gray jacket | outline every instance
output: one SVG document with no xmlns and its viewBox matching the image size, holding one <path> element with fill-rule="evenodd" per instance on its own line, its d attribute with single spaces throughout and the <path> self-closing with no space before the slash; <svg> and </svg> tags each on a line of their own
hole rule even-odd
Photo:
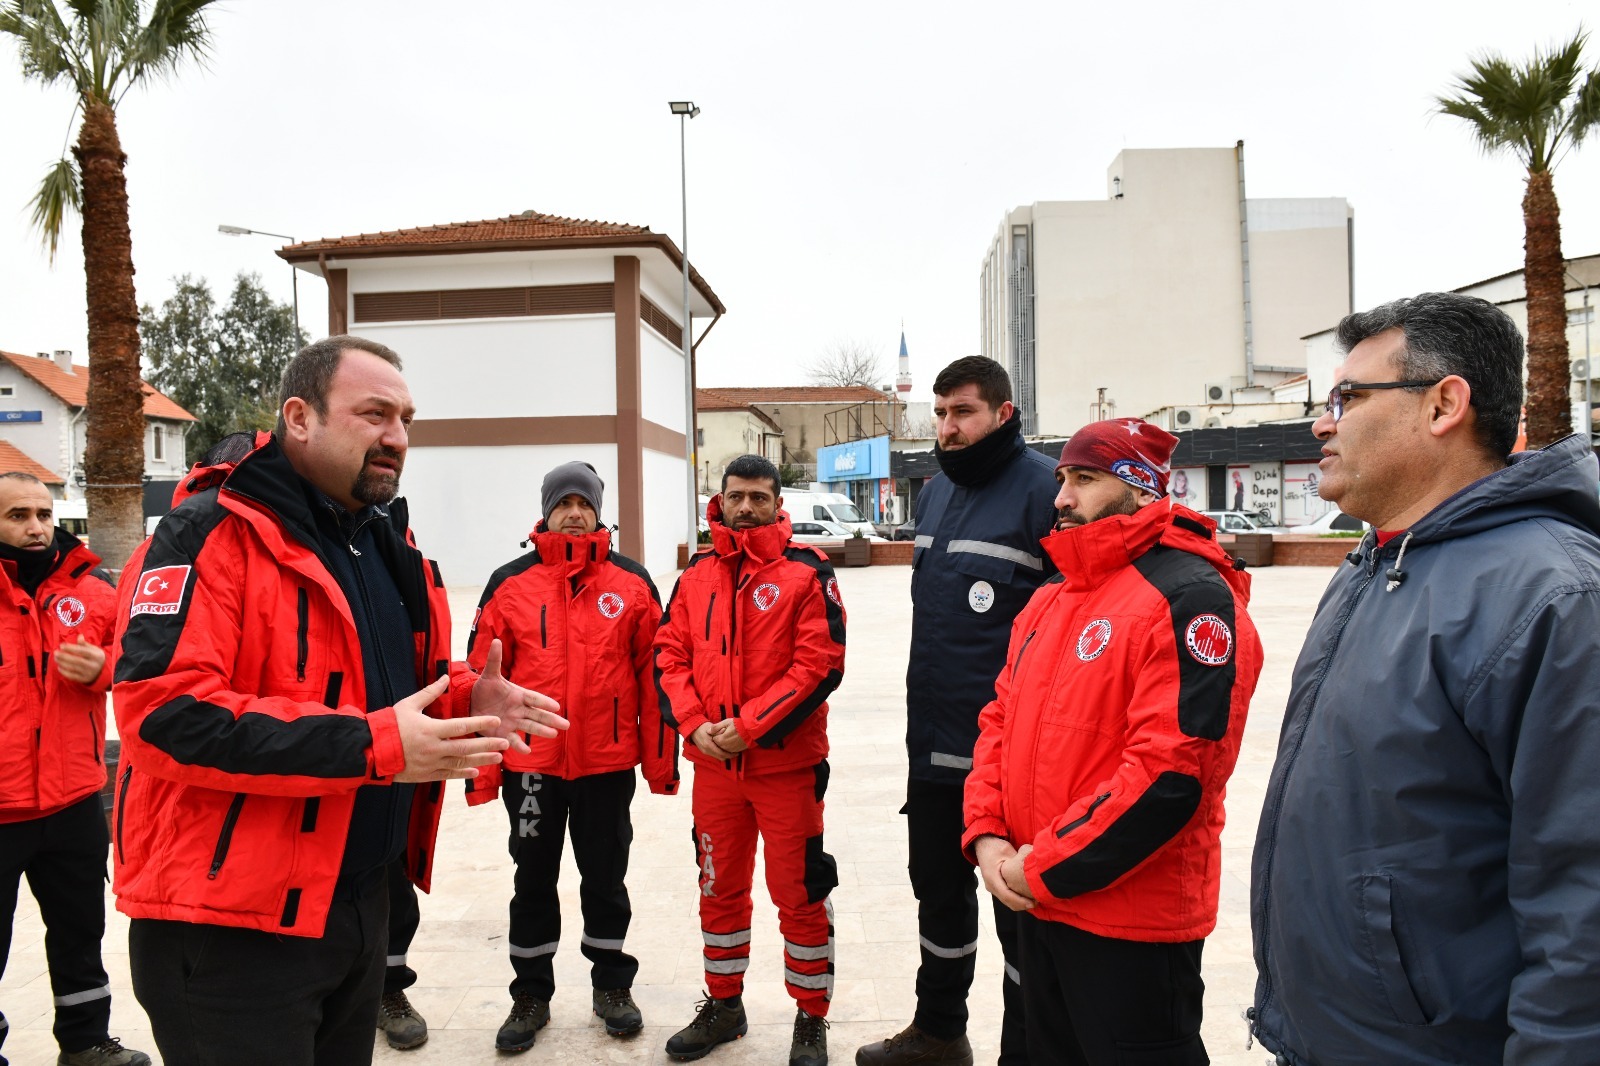
<svg viewBox="0 0 1600 1066">
<path fill-rule="evenodd" d="M 1600 1061 L 1600 519 L 1596 461 L 1586 442 L 1575 435 L 1539 452 L 1515 455 L 1511 466 L 1464 489 L 1379 550 L 1370 534 L 1329 584 L 1298 661 L 1253 855 L 1251 905 L 1257 984 L 1251 1027 L 1265 1046 L 1291 1064 L 1495 1064 L 1589 1066 Z"/>
</svg>

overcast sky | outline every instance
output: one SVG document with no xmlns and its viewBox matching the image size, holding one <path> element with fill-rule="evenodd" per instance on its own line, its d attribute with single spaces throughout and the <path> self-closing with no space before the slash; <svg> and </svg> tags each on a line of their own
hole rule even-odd
<svg viewBox="0 0 1600 1066">
<path fill-rule="evenodd" d="M 270 290 L 287 301 L 291 274 L 269 238 L 220 236 L 220 222 L 312 239 L 536 211 L 646 226 L 680 240 L 679 133 L 666 101 L 691 98 L 704 110 L 688 125 L 690 256 L 729 310 L 700 351 L 702 384 L 801 384 L 804 364 L 836 340 L 860 341 L 882 349 L 889 373 L 903 318 L 919 397 L 945 361 L 978 350 L 978 271 L 1004 212 L 1025 202 L 1102 198 L 1106 167 L 1120 149 L 1245 144 L 1251 197 L 1345 196 L 1355 208 L 1355 297 L 1361 306 L 1431 288 L 1451 288 L 1522 266 L 1521 171 L 1511 158 L 1482 158 L 1461 122 L 1430 115 L 1431 102 L 1476 51 L 1493 47 L 1515 58 L 1574 31 L 1593 5 L 1542 0 L 1315 4 L 813 2 L 808 4 L 354 0 L 225 0 L 210 9 L 215 38 L 210 64 L 132 93 L 121 106 L 139 301 L 160 304 L 181 272 L 205 277 L 224 295 L 237 271 L 259 271 Z M 0 60 L 0 348 L 87 352 L 81 248 L 75 219 L 51 268 L 29 224 L 26 205 L 47 166 L 76 135 L 69 91 L 24 82 L 8 40 Z M 1600 253 L 1600 138 L 1557 169 L 1566 256 Z M 325 286 L 301 272 L 301 317 L 314 336 L 325 331 Z"/>
</svg>

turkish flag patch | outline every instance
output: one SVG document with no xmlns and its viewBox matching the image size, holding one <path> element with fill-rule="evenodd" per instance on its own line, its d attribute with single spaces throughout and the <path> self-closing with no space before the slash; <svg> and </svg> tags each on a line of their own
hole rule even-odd
<svg viewBox="0 0 1600 1066">
<path fill-rule="evenodd" d="M 1196 661 L 1209 666 L 1221 666 L 1228 662 L 1233 646 L 1233 636 L 1226 622 L 1216 614 L 1202 614 L 1191 621 L 1187 627 L 1186 642 L 1189 653 Z"/>
<path fill-rule="evenodd" d="M 176 615 L 181 607 L 191 567 L 187 565 L 154 568 L 140 574 L 131 607 L 130 618 L 142 615 Z"/>
</svg>

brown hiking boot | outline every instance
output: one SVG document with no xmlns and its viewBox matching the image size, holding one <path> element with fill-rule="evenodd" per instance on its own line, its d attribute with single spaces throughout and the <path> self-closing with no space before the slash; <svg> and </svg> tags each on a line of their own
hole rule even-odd
<svg viewBox="0 0 1600 1066">
<path fill-rule="evenodd" d="M 377 1028 L 383 1031 L 390 1047 L 399 1050 L 413 1049 L 425 1043 L 428 1038 L 428 1030 L 426 1022 L 411 1005 L 403 990 L 384 994 L 381 998 L 377 1019 Z"/>
<path fill-rule="evenodd" d="M 969 1041 L 964 1034 L 952 1039 L 937 1038 L 921 1030 L 913 1024 L 901 1032 L 885 1040 L 862 1046 L 857 1050 L 855 1059 L 857 1066 L 911 1066 L 916 1063 L 943 1066 L 973 1066 L 973 1055 Z"/>
</svg>

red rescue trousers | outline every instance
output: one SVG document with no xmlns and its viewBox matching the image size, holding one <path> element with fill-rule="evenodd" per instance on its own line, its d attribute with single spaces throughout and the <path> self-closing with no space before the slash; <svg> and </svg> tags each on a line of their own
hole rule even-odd
<svg viewBox="0 0 1600 1066">
<path fill-rule="evenodd" d="M 829 893 L 838 884 L 835 860 L 823 850 L 823 798 L 829 776 L 825 759 L 814 766 L 746 777 L 704 765 L 695 766 L 692 801 L 700 890 L 700 911 L 708 994 L 719 999 L 740 995 L 749 963 L 754 859 L 758 834 L 762 840 L 768 892 L 779 913 L 779 928 L 784 941 L 784 978 L 787 991 L 800 1007 L 816 1017 L 827 1015 L 834 979 L 834 934 Z"/>
</svg>

